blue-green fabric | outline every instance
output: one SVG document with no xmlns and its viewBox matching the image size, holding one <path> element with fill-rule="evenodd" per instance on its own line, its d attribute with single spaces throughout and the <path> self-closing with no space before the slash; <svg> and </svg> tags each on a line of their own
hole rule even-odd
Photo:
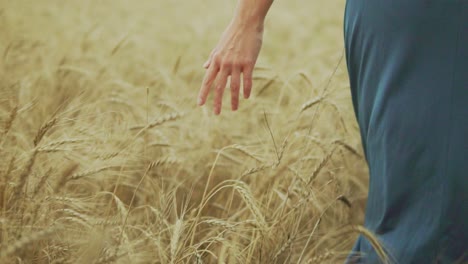
<svg viewBox="0 0 468 264">
<path fill-rule="evenodd" d="M 374 232 L 393 258 L 396 263 L 414 263 L 418 264 L 437 263 L 468 262 L 468 101 L 468 0 L 347 0 L 345 19 L 345 36 L 346 56 L 355 111 L 370 172 L 369 192 L 364 226 Z M 355 263 L 380 263 L 376 254 L 366 239 L 360 236 L 352 251 L 360 251 L 364 255 Z"/>
</svg>

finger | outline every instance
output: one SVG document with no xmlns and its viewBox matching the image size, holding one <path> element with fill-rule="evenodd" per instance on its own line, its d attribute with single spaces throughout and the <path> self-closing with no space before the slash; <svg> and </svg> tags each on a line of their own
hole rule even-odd
<svg viewBox="0 0 468 264">
<path fill-rule="evenodd" d="M 253 67 L 251 66 L 247 66 L 243 68 L 243 90 L 244 98 L 247 99 L 251 96 L 250 95 L 252 87 L 252 77 Z"/>
<path fill-rule="evenodd" d="M 240 69 L 238 68 L 234 68 L 232 71 L 231 77 L 230 77 L 231 97 L 231 107 L 233 111 L 236 111 L 238 109 L 239 101 L 240 80 Z"/>
<path fill-rule="evenodd" d="M 199 94 L 198 99 L 198 105 L 201 106 L 205 104 L 208 95 L 211 88 L 213 82 L 218 72 L 218 67 L 217 67 L 213 64 L 212 64 L 205 74 L 202 84 Z"/>
<path fill-rule="evenodd" d="M 217 116 L 218 115 L 220 114 L 222 105 L 222 99 L 223 95 L 226 85 L 229 74 L 229 71 L 226 69 L 222 69 L 219 75 L 218 74 L 218 79 L 215 86 L 214 112 Z"/>
</svg>

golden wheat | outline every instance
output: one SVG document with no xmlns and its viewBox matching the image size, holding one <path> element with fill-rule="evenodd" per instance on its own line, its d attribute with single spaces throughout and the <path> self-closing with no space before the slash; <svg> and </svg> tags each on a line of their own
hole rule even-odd
<svg viewBox="0 0 468 264">
<path fill-rule="evenodd" d="M 213 117 L 211 100 L 202 108 L 196 106 L 196 96 L 204 75 L 201 65 L 218 39 L 232 12 L 235 2 L 208 1 L 184 1 L 140 0 L 138 4 L 128 1 L 68 1 L 60 5 L 51 0 L 2 1 L 0 11 L 0 149 L 0 263 L 329 263 L 349 251 L 356 234 L 376 238 L 358 225 L 364 220 L 360 202 L 367 192 L 366 168 L 347 84 L 346 66 L 343 62 L 342 23 L 343 1 L 308 1 L 293 0 L 275 2 L 266 24 L 265 41 L 254 74 L 253 100 L 241 100 L 238 112 L 229 112 L 229 91 L 225 93 L 222 117 Z M 376 239 L 372 241 L 377 251 L 384 252 Z"/>
</svg>

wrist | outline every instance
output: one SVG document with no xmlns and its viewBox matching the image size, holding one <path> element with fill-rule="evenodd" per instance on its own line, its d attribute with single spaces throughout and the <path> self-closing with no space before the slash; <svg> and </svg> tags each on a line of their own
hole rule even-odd
<svg viewBox="0 0 468 264">
<path fill-rule="evenodd" d="M 246 29 L 250 30 L 254 30 L 258 32 L 263 32 L 264 26 L 264 19 L 262 16 L 254 15 L 250 16 L 246 15 L 237 15 L 239 16 L 235 16 L 231 23 L 232 26 L 239 28 L 243 30 Z"/>
<path fill-rule="evenodd" d="M 258 32 L 263 32 L 265 18 L 267 14 L 269 9 L 273 2 L 273 0 L 239 0 L 232 23 L 233 25 L 238 27 L 243 30 L 254 30 Z"/>
</svg>

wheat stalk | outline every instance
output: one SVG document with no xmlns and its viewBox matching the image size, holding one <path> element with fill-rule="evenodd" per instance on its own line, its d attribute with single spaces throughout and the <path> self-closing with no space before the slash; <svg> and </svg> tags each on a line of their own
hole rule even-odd
<svg viewBox="0 0 468 264">
<path fill-rule="evenodd" d="M 276 261 L 281 254 L 285 251 L 286 251 L 287 248 L 290 247 L 294 240 L 294 236 L 289 236 L 288 234 L 288 239 L 276 253 L 273 259 Z"/>
<path fill-rule="evenodd" d="M 50 142 L 46 145 L 45 145 L 41 148 L 51 148 L 61 146 L 67 144 L 73 144 L 82 143 L 86 141 L 86 139 L 66 139 L 64 140 L 54 141 Z"/>
<path fill-rule="evenodd" d="M 275 76 L 271 78 L 259 89 L 258 90 L 258 91 L 256 95 L 257 96 L 261 95 L 264 91 L 265 91 L 271 86 L 275 83 L 278 77 L 279 76 Z"/>
<path fill-rule="evenodd" d="M 182 113 L 171 113 L 173 114 L 166 115 L 162 117 L 157 119 L 150 123 L 146 125 L 140 125 L 131 127 L 130 130 L 136 130 L 140 129 L 142 130 L 138 133 L 142 133 L 145 130 L 150 129 L 156 126 L 158 126 L 162 124 L 167 122 L 176 120 L 180 118 L 185 115 Z"/>
<path fill-rule="evenodd" d="M 338 145 L 344 148 L 351 153 L 357 157 L 361 159 L 363 159 L 363 156 L 356 150 L 348 144 L 344 142 L 341 140 L 335 140 L 331 143 L 334 145 Z"/>
<path fill-rule="evenodd" d="M 31 172 L 35 162 L 36 158 L 38 152 L 37 149 L 34 149 L 29 158 L 22 172 L 19 176 L 18 179 L 19 177 L 18 183 L 15 190 L 13 194 L 12 201 L 17 204 L 17 202 L 22 194 L 23 193 L 23 189 L 26 183 L 26 181 Z"/>
<path fill-rule="evenodd" d="M 170 244 L 171 256 L 171 263 L 175 263 L 176 257 L 177 252 L 179 247 L 179 240 L 183 231 L 183 220 L 181 219 L 177 219 L 173 228 L 173 230 Z"/>
<path fill-rule="evenodd" d="M 252 213 L 259 224 L 263 229 L 266 229 L 267 225 L 264 217 L 260 211 L 257 205 L 253 196 L 248 188 L 245 184 L 239 184 L 234 186 L 234 189 L 237 190 Z"/>
<path fill-rule="evenodd" d="M 57 123 L 58 119 L 56 116 L 55 118 L 53 118 L 41 126 L 36 135 L 33 142 L 36 147 L 50 128 L 51 128 Z"/>
<path fill-rule="evenodd" d="M 66 214 L 67 215 L 71 215 L 68 217 L 64 217 L 61 219 L 66 219 L 75 218 L 79 220 L 84 224 L 88 226 L 89 226 L 89 223 L 90 219 L 88 216 L 78 212 L 72 209 L 66 208 L 64 209 L 59 209 L 55 212 L 61 212 Z"/>
<path fill-rule="evenodd" d="M 219 226 L 224 228 L 228 230 L 232 229 L 238 224 L 233 224 L 226 221 L 225 221 L 218 219 L 209 219 L 201 222 L 201 223 L 205 223 L 209 225 L 215 226 Z"/>
<path fill-rule="evenodd" d="M 61 176 L 58 180 L 54 188 L 54 193 L 58 193 L 59 190 L 69 181 L 70 177 L 71 174 L 78 168 L 78 164 L 74 163 L 74 164 L 69 165 L 63 172 Z"/>
<path fill-rule="evenodd" d="M 331 106 L 333 110 L 337 113 L 342 126 L 345 134 L 346 132 L 347 134 L 347 128 L 345 122 L 341 113 L 338 107 L 334 102 L 327 100 L 325 101 L 326 105 L 327 105 Z"/>
<path fill-rule="evenodd" d="M 9 118 L 6 120 L 2 133 L 2 137 L 8 134 L 9 130 L 10 130 L 17 115 L 18 111 L 18 105 L 14 105 L 16 106 L 11 110 Z"/>
<path fill-rule="evenodd" d="M 305 263 L 310 264 L 320 264 L 324 263 L 324 261 L 329 259 L 333 257 L 335 255 L 331 252 L 327 251 L 326 253 L 316 256 L 306 261 L 308 262 Z"/>
<path fill-rule="evenodd" d="M 28 245 L 34 242 L 44 238 L 48 236 L 54 232 L 57 231 L 58 228 L 54 226 L 50 228 L 33 233 L 20 239 L 9 245 L 4 249 L 0 252 L 0 259 L 4 259 L 9 256 L 17 252 L 22 249 L 23 249 Z"/>
<path fill-rule="evenodd" d="M 335 149 L 332 149 L 328 154 L 323 157 L 313 171 L 310 177 L 309 176 L 308 183 L 306 184 L 310 184 L 318 175 L 330 159 L 333 154 L 335 151 Z"/>
<path fill-rule="evenodd" d="M 97 169 L 89 170 L 78 173 L 71 175 L 70 180 L 75 180 L 88 176 L 96 174 L 103 171 L 114 169 L 118 169 L 120 167 L 118 166 L 106 166 Z"/>
<path fill-rule="evenodd" d="M 242 173 L 241 177 L 243 177 L 248 175 L 253 174 L 260 171 L 264 170 L 273 166 L 274 165 L 268 164 L 270 165 L 264 164 L 266 165 L 262 165 L 258 167 L 254 167 L 247 170 Z"/>
<path fill-rule="evenodd" d="M 304 103 L 301 107 L 301 108 L 300 112 L 304 112 L 304 111 L 321 102 L 324 98 L 321 96 L 314 98 Z"/>
<path fill-rule="evenodd" d="M 241 145 L 236 144 L 232 146 L 232 148 L 238 150 L 244 154 L 260 162 L 264 162 L 261 159 L 256 156 L 257 155 L 247 149 L 246 147 Z"/>
</svg>

